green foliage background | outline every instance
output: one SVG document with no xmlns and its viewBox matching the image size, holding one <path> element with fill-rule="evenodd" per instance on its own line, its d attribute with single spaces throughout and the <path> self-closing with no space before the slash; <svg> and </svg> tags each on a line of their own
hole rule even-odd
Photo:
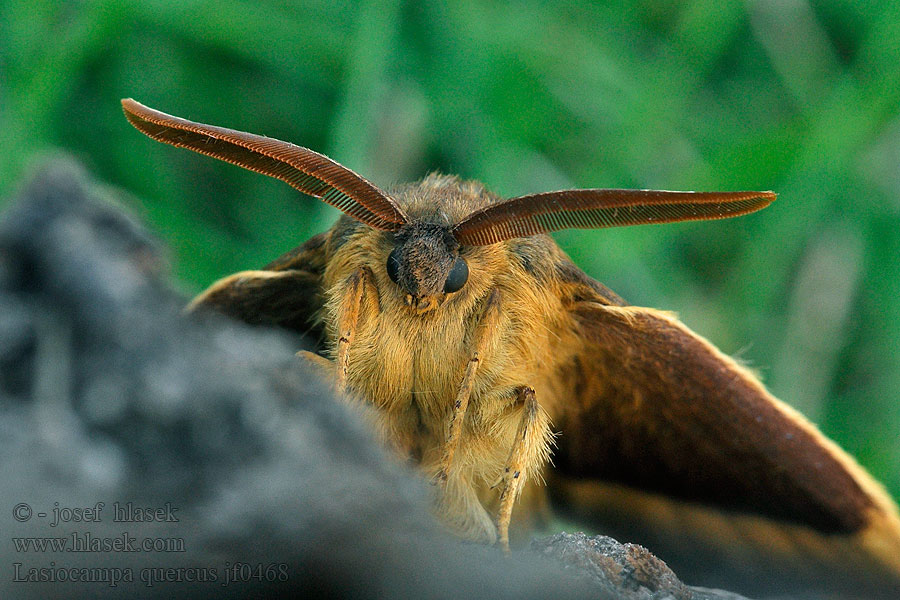
<svg viewBox="0 0 900 600">
<path fill-rule="evenodd" d="M 174 277 L 188 294 L 232 271 L 257 267 L 330 225 L 334 211 L 278 182 L 190 153 L 152 142 L 127 125 L 117 101 L 128 95 L 161 110 L 196 120 L 278 137 L 324 152 L 382 186 L 417 178 L 434 169 L 482 180 L 498 193 L 509 196 L 568 187 L 642 187 L 668 189 L 774 189 L 780 199 L 762 213 L 730 221 L 558 234 L 557 239 L 583 268 L 634 303 L 676 310 L 687 324 L 756 368 L 776 394 L 807 414 L 900 496 L 900 43 L 900 4 L 889 2 L 774 0 L 722 0 L 615 2 L 358 2 L 263 0 L 86 0 L 80 3 L 7 0 L 0 4 L 0 197 L 9 197 L 35 157 L 59 147 L 79 157 L 98 177 L 126 190 L 135 209 L 171 247 Z"/>
</svg>

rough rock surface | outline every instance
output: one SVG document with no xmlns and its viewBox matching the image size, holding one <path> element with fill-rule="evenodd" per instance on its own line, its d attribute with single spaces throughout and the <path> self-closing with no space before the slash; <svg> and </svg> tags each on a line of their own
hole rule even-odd
<svg viewBox="0 0 900 600">
<path fill-rule="evenodd" d="M 180 312 L 185 300 L 165 287 L 158 244 L 115 204 L 113 194 L 92 183 L 72 164 L 56 163 L 39 173 L 0 220 L 0 418 L 0 524 L 18 543 L 3 540 L 0 598 L 276 597 L 280 596 L 456 598 L 737 598 L 684 587 L 662 562 L 638 546 L 622 546 L 606 538 L 559 536 L 536 544 L 537 551 L 504 556 L 496 549 L 461 543 L 444 534 L 427 513 L 427 487 L 410 470 L 387 459 L 358 420 L 292 357 L 303 340 L 213 317 L 189 319 Z M 38 547 L 25 536 L 58 538 L 66 547 Z M 571 567 L 565 568 L 543 554 L 553 554 Z"/>
<path fill-rule="evenodd" d="M 582 533 L 561 533 L 548 537 L 534 540 L 531 544 L 531 550 L 545 556 L 553 558 L 575 572 L 588 579 L 598 587 L 613 596 L 633 600 L 742 600 L 743 596 L 723 591 L 686 586 L 665 563 L 645 548 L 635 544 L 622 544 L 607 536 L 588 536 Z"/>
</svg>

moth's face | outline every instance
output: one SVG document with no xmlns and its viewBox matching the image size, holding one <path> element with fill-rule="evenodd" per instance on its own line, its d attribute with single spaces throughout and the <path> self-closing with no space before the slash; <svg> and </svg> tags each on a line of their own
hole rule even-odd
<svg viewBox="0 0 900 600">
<path fill-rule="evenodd" d="M 439 306 L 447 296 L 462 289 L 468 279 L 468 264 L 459 254 L 459 244 L 450 233 L 448 226 L 420 222 L 406 225 L 394 237 L 394 246 L 387 259 L 385 268 L 390 278 L 403 294 L 405 302 L 417 314 L 425 313 Z"/>
</svg>

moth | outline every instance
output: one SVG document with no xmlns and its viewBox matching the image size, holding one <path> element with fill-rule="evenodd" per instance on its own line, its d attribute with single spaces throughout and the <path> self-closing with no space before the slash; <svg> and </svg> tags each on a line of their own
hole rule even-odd
<svg viewBox="0 0 900 600">
<path fill-rule="evenodd" d="M 373 408 L 376 429 L 399 455 L 414 462 L 436 487 L 435 513 L 454 532 L 467 539 L 509 546 L 510 526 L 526 531 L 543 515 L 549 499 L 613 532 L 632 536 L 678 568 L 689 569 L 692 563 L 735 563 L 751 582 L 759 579 L 752 557 L 764 556 L 768 572 L 807 573 L 809 582 L 843 569 L 851 581 L 863 581 L 865 572 L 890 585 L 900 581 L 900 521 L 896 506 L 875 480 L 803 417 L 770 394 L 750 372 L 666 312 L 631 305 L 577 268 L 547 234 L 564 228 L 595 228 L 733 217 L 759 210 L 775 200 L 774 192 L 688 192 L 606 189 L 567 190 L 502 199 L 477 182 L 433 174 L 418 182 L 383 191 L 354 172 L 309 149 L 266 137 L 180 119 L 127 99 L 122 102 L 128 121 L 153 139 L 199 152 L 276 178 L 343 211 L 336 225 L 258 270 L 243 271 L 217 281 L 193 301 L 192 308 L 211 308 L 249 323 L 275 325 L 317 338 L 321 352 L 304 357 L 331 373 L 339 386 Z M 724 580 L 708 579 L 713 584 L 734 584 L 734 569 Z"/>
</svg>

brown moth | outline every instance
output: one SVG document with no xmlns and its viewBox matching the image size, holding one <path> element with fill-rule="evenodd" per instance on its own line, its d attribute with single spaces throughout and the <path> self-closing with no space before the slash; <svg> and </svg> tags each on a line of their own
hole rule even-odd
<svg viewBox="0 0 900 600">
<path fill-rule="evenodd" d="M 704 583 L 753 587 L 761 576 L 829 586 L 832 578 L 876 595 L 900 583 L 900 519 L 895 505 L 870 475 L 798 413 L 772 396 L 751 373 L 666 312 L 633 306 L 579 270 L 546 233 L 566 228 L 591 228 L 733 217 L 762 209 L 776 198 L 772 192 L 684 192 L 602 189 L 570 190 L 501 199 L 476 182 L 436 174 L 386 192 L 321 154 L 279 140 L 179 119 L 127 99 L 122 102 L 128 121 L 148 136 L 274 177 L 345 212 L 333 227 L 258 270 L 240 272 L 220 280 L 194 300 L 192 307 L 210 307 L 249 323 L 275 325 L 316 337 L 323 356 L 306 353 L 306 358 L 331 372 L 340 386 L 373 407 L 377 429 L 400 456 L 413 460 L 436 486 L 435 512 L 448 527 L 464 538 L 508 545 L 510 524 L 525 531 L 543 516 L 548 498 L 609 531 L 646 545 L 679 570 L 710 574 Z"/>
</svg>

